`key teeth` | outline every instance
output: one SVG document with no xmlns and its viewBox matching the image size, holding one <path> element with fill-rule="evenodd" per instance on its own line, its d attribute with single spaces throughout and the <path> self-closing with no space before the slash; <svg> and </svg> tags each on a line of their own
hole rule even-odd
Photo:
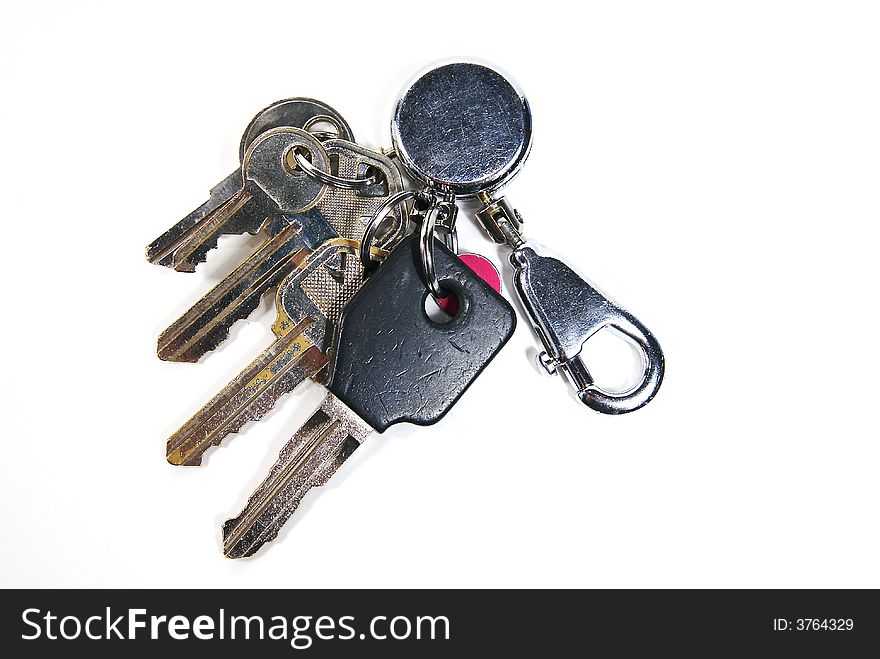
<svg viewBox="0 0 880 659">
<path fill-rule="evenodd" d="M 171 268 L 178 272 L 194 273 L 199 264 L 206 262 L 208 254 L 218 246 L 218 239 L 220 235 L 227 235 L 221 231 L 211 235 L 191 253 L 186 258 L 178 260 L 178 255 L 188 243 L 185 241 L 178 245 L 171 251 L 163 254 L 158 247 L 159 239 L 146 247 L 145 251 L 147 260 L 154 264 Z M 253 236 L 257 231 L 248 231 Z"/>
<path fill-rule="evenodd" d="M 185 242 L 175 250 L 171 256 L 173 263 L 171 267 L 178 272 L 195 272 L 198 265 L 207 261 L 208 254 L 218 246 L 218 240 L 221 235 L 228 235 L 221 230 L 210 235 L 204 242 L 199 245 L 184 259 L 178 260 L 177 255 L 186 244 Z M 255 232 L 246 231 L 253 236 Z M 235 232 L 230 230 L 230 234 Z"/>
<path fill-rule="evenodd" d="M 213 448 L 221 446 L 224 440 L 231 436 L 239 434 L 244 426 L 248 423 L 260 419 L 244 419 L 229 427 L 222 436 L 212 440 L 197 453 L 193 454 L 188 458 L 184 457 L 185 455 L 181 450 L 172 446 L 173 443 L 172 438 L 166 442 L 166 459 L 169 464 L 176 466 L 193 467 L 197 467 L 202 465 L 204 454 Z"/>
<path fill-rule="evenodd" d="M 188 467 L 189 466 L 197 467 L 202 465 L 203 457 L 207 452 L 214 448 L 222 445 L 225 440 L 235 435 L 239 435 L 246 424 L 261 420 L 262 415 L 255 418 L 249 418 L 242 417 L 238 419 L 232 424 L 225 428 L 222 435 L 212 440 L 197 453 L 192 455 L 188 458 L 184 457 L 185 455 L 180 449 L 175 447 L 176 442 L 173 441 L 173 437 L 166 441 L 166 459 L 171 465 Z M 293 390 L 290 389 L 283 392 L 281 396 Z M 269 407 L 270 410 L 274 405 Z"/>
<path fill-rule="evenodd" d="M 164 253 L 158 250 L 154 242 L 145 248 L 145 257 L 148 262 L 152 264 L 169 268 L 182 272 L 194 272 L 196 269 L 188 264 L 183 264 L 179 267 L 175 266 L 174 259 L 175 251 Z"/>
<path fill-rule="evenodd" d="M 252 299 L 247 300 L 235 308 L 234 312 L 228 315 L 221 324 L 216 325 L 208 334 L 188 348 L 182 351 L 175 351 L 174 343 L 164 338 L 173 330 L 173 325 L 162 332 L 157 341 L 157 355 L 161 361 L 180 363 L 197 363 L 203 356 L 219 347 L 228 337 L 232 327 L 235 323 L 246 318 L 257 309 L 262 299 L 262 295 L 254 295 Z"/>
<path fill-rule="evenodd" d="M 146 260 L 153 264 L 168 267 L 172 267 L 173 263 L 173 258 L 174 252 L 167 249 L 166 240 L 172 230 L 170 230 L 146 246 L 144 250 Z"/>
<path fill-rule="evenodd" d="M 173 258 L 170 254 L 162 258 L 154 260 L 150 260 L 151 263 L 168 268 L 173 268 Z"/>
<path fill-rule="evenodd" d="M 260 232 L 266 221 L 266 219 L 257 226 L 250 227 L 224 226 L 212 234 L 184 259 L 178 260 L 177 255 L 187 243 L 183 243 L 171 254 L 166 258 L 171 260 L 170 267 L 179 272 L 195 272 L 198 265 L 207 261 L 208 254 L 218 247 L 219 238 L 223 236 L 242 235 L 255 235 Z"/>
<path fill-rule="evenodd" d="M 173 441 L 173 437 L 166 441 L 166 459 L 168 463 L 175 466 L 194 467 L 201 466 L 204 454 L 215 447 L 219 447 L 227 437 L 239 434 L 244 426 L 244 425 L 257 419 L 243 419 L 227 428 L 222 436 L 212 440 L 197 453 L 191 454 L 189 458 L 185 457 L 185 453 L 175 446 L 177 443 Z"/>
<path fill-rule="evenodd" d="M 260 420 L 286 395 L 292 392 L 312 374 L 327 369 L 328 357 L 315 346 L 303 332 L 314 322 L 307 318 L 291 328 L 288 334 L 278 339 L 173 434 L 166 440 L 166 459 L 172 465 L 195 466 L 201 464 L 202 456 L 231 437 L 241 432 L 249 424 Z"/>
<path fill-rule="evenodd" d="M 189 273 L 194 273 L 198 264 L 206 261 L 206 256 L 195 263 L 190 263 L 189 261 L 185 261 L 181 263 L 172 263 L 171 266 L 176 272 Z"/>
<path fill-rule="evenodd" d="M 173 254 L 171 266 L 175 271 L 193 273 L 199 264 L 206 262 L 208 253 L 217 247 L 217 241 L 216 238 L 202 245 L 187 258 L 178 262 Z"/>
</svg>

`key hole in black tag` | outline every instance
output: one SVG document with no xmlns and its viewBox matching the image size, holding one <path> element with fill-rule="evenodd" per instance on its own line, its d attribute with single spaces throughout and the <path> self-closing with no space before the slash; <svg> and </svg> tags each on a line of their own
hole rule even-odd
<svg viewBox="0 0 880 659">
<path fill-rule="evenodd" d="M 456 286 L 452 285 L 448 282 L 441 281 L 441 290 L 445 296 L 437 300 L 430 293 L 426 293 L 423 304 L 426 315 L 434 324 L 441 325 L 449 323 L 460 315 L 464 306 L 463 297 L 455 290 Z"/>
</svg>

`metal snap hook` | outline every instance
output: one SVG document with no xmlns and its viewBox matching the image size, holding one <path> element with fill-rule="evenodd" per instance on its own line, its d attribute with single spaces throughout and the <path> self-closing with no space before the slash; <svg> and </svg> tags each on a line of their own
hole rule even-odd
<svg viewBox="0 0 880 659">
<path fill-rule="evenodd" d="M 665 365 L 662 349 L 650 330 L 631 314 L 611 302 L 558 259 L 538 255 L 531 247 L 523 246 L 512 252 L 510 259 L 515 269 L 514 283 L 521 299 L 533 322 L 546 351 L 539 357 L 539 363 L 551 374 L 561 370 L 575 391 L 580 401 L 592 409 L 605 414 L 620 414 L 634 411 L 644 406 L 654 397 L 662 381 Z M 641 380 L 630 390 L 623 392 L 609 392 L 595 383 L 580 355 L 585 341 L 605 327 L 614 329 L 635 345 L 641 354 L 643 368 Z"/>
</svg>

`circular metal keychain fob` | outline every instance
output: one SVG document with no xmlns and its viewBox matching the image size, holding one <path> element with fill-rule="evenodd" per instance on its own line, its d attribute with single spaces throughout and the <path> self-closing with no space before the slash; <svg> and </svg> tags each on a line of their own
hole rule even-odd
<svg viewBox="0 0 880 659">
<path fill-rule="evenodd" d="M 454 234 L 454 210 L 446 212 L 447 221 L 436 220 L 440 201 L 454 208 L 454 198 L 479 198 L 483 205 L 475 214 L 491 239 L 511 247 L 510 263 L 514 266 L 514 285 L 545 349 L 538 357 L 539 364 L 549 373 L 563 372 L 579 398 L 586 406 L 608 415 L 635 411 L 649 402 L 659 389 L 665 367 L 663 353 L 655 337 L 638 319 L 606 298 L 560 260 L 539 255 L 522 237 L 522 217 L 504 197 L 491 197 L 519 171 L 529 153 L 532 141 L 532 117 L 526 98 L 515 83 L 492 67 L 472 62 L 452 62 L 435 65 L 421 72 L 405 87 L 396 104 L 391 131 L 395 151 L 405 171 L 425 188 L 422 194 L 432 199 L 422 230 L 423 277 L 435 296 L 439 292 L 433 272 L 431 248 L 435 223 Z M 611 328 L 637 347 L 642 357 L 641 379 L 627 392 L 608 391 L 595 383 L 580 356 L 584 343 L 602 328 Z"/>
<path fill-rule="evenodd" d="M 398 99 L 392 125 L 392 138 L 396 152 L 404 168 L 412 178 L 435 190 L 465 198 L 493 192 L 505 184 L 519 171 L 529 152 L 532 141 L 531 113 L 525 97 L 512 81 L 489 67 L 473 63 L 450 63 L 428 69 L 413 80 Z"/>
</svg>

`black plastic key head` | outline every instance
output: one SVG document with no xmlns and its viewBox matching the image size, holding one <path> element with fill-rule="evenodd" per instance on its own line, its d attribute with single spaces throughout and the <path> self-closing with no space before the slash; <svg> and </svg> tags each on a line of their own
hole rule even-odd
<svg viewBox="0 0 880 659">
<path fill-rule="evenodd" d="M 439 242 L 434 243 L 435 270 L 442 287 L 459 297 L 460 305 L 457 315 L 446 323 L 439 323 L 429 318 L 425 310 L 425 302 L 429 292 L 419 276 L 417 235 L 404 239 L 348 304 L 342 316 L 334 376 L 329 389 L 379 433 L 399 421 L 427 425 L 435 423 L 450 409 L 512 335 L 516 324 L 515 312 L 509 303 Z"/>
</svg>

